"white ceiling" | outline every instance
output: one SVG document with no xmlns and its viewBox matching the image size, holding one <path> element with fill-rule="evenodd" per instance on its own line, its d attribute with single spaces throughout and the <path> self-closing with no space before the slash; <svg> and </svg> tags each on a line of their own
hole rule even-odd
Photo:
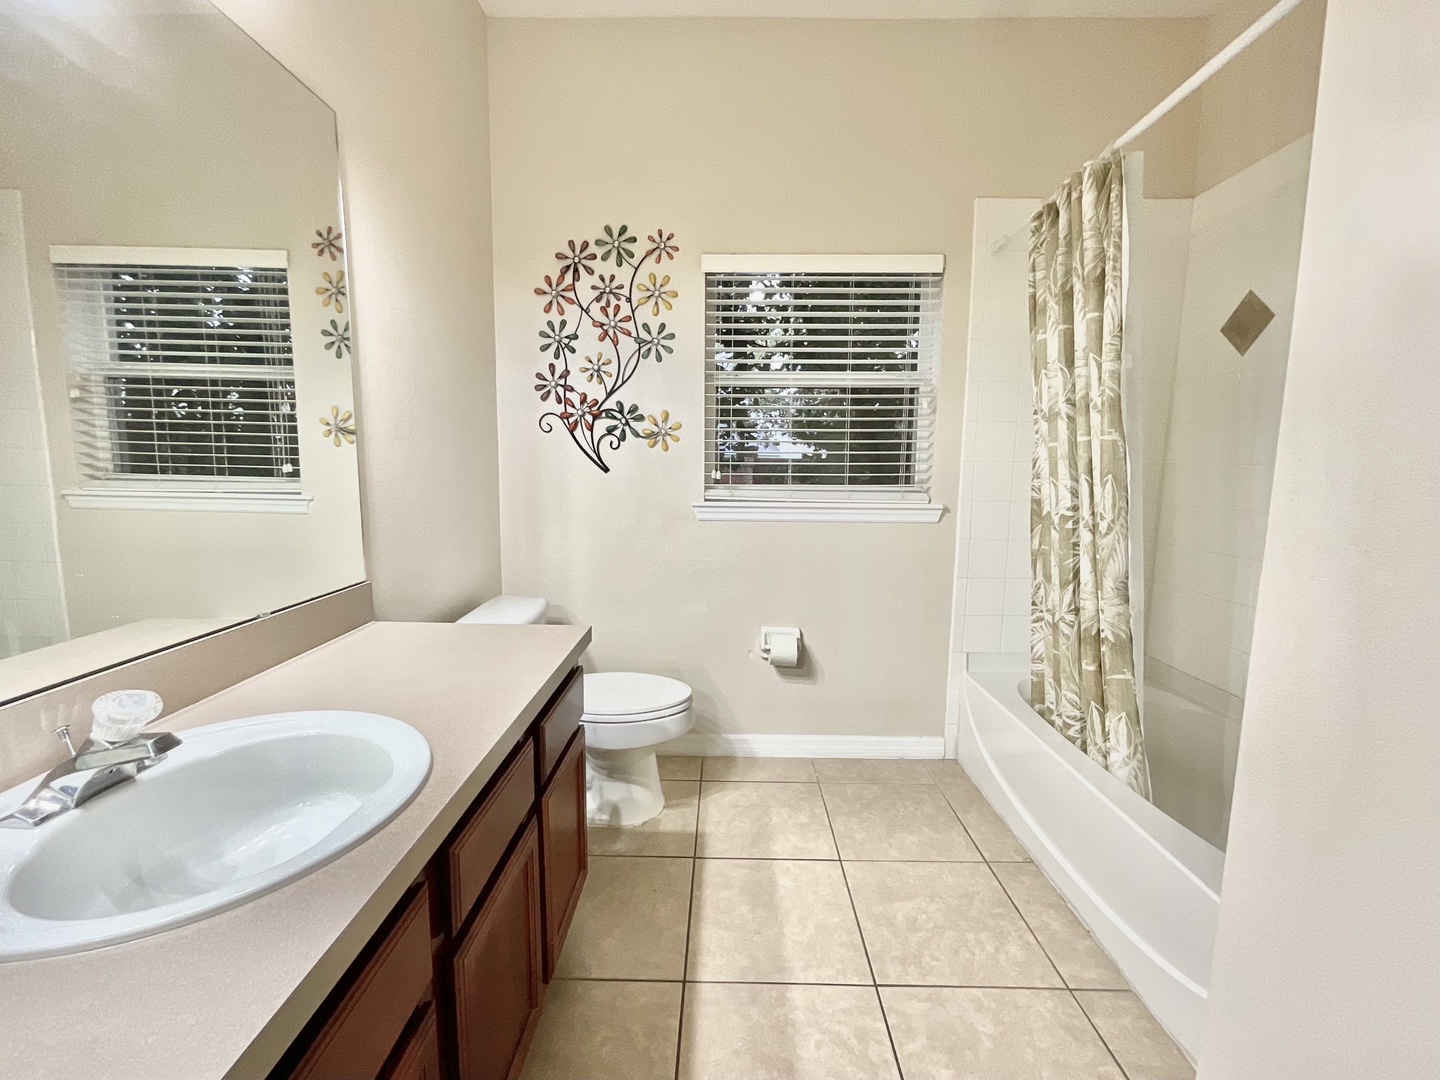
<svg viewBox="0 0 1440 1080">
<path fill-rule="evenodd" d="M 775 17 L 865 19 L 954 19 L 1044 17 L 1193 17 L 1210 15 L 1219 0 L 480 0 L 482 7 L 491 17 L 575 18 L 662 17 Z"/>
</svg>

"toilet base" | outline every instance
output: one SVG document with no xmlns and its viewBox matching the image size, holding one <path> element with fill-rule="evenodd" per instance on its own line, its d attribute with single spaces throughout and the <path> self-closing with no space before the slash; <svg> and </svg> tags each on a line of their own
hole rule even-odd
<svg viewBox="0 0 1440 1080">
<path fill-rule="evenodd" d="M 607 750 L 586 746 L 587 821 L 593 826 L 633 826 L 652 819 L 660 814 L 664 807 L 664 797 L 659 775 L 655 747 Z"/>
</svg>

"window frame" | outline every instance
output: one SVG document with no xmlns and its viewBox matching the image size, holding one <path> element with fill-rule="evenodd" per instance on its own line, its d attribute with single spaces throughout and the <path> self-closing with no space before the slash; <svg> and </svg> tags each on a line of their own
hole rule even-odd
<svg viewBox="0 0 1440 1080">
<path fill-rule="evenodd" d="M 108 472 L 102 476 L 91 475 L 79 450 L 80 429 L 72 426 L 71 443 L 74 449 L 79 486 L 60 491 L 68 504 L 74 509 L 130 509 L 307 514 L 314 497 L 302 491 L 302 477 L 196 476 Z M 49 250 L 52 269 L 67 266 L 123 267 L 127 266 L 231 268 L 249 267 L 284 271 L 292 348 L 289 365 L 208 364 L 203 372 L 177 372 L 175 377 L 213 378 L 226 377 L 295 382 L 298 368 L 293 350 L 294 320 L 288 250 L 255 249 L 173 248 L 132 246 L 52 245 Z M 81 384 L 98 377 L 102 380 L 124 361 L 86 361 L 66 338 L 62 345 L 71 397 L 78 400 L 85 392 Z M 115 418 L 109 408 L 97 409 L 94 421 L 105 439 Z M 75 317 L 71 299 L 57 286 L 57 296 L 62 322 Z M 107 315 L 102 309 L 95 317 L 103 321 Z M 94 455 L 100 460 L 108 451 L 100 450 Z"/>
<path fill-rule="evenodd" d="M 704 521 L 805 521 L 933 523 L 941 519 L 945 506 L 933 500 L 929 475 L 918 487 L 889 491 L 882 485 L 781 484 L 731 485 L 713 483 L 708 460 L 715 452 L 714 401 L 716 382 L 714 367 L 715 340 L 709 326 L 711 275 L 776 274 L 944 274 L 944 255 L 770 255 L 702 254 L 700 266 L 707 296 L 705 339 L 705 459 L 702 498 L 692 504 L 697 519 Z M 940 337 L 940 305 L 937 300 L 928 348 L 931 360 L 910 379 L 888 374 L 880 384 L 913 386 L 930 398 L 931 424 L 938 385 Z M 924 468 L 934 467 L 934 428 L 925 455 Z M 821 385 L 823 377 L 795 385 L 799 388 Z M 917 440 L 921 420 L 916 421 Z"/>
</svg>

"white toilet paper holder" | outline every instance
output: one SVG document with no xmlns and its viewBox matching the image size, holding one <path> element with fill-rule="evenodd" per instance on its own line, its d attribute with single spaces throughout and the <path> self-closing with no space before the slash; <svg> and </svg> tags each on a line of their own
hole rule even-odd
<svg viewBox="0 0 1440 1080">
<path fill-rule="evenodd" d="M 759 655 L 769 663 L 772 658 L 772 638 L 779 637 L 792 638 L 796 640 L 798 662 L 799 654 L 803 647 L 803 637 L 798 627 L 768 626 L 761 626 L 759 640 Z"/>
</svg>

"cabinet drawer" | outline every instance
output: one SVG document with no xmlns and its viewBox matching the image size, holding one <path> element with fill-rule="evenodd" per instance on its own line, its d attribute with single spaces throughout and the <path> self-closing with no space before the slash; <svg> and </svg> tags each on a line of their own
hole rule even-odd
<svg viewBox="0 0 1440 1080">
<path fill-rule="evenodd" d="M 588 861 L 586 822 L 585 741 L 583 729 L 576 733 L 544 791 L 541 800 L 541 838 L 546 932 L 545 937 L 544 975 L 547 982 L 553 977 L 587 875 Z"/>
<path fill-rule="evenodd" d="M 323 1025 L 291 1075 L 296 1080 L 356 1080 L 378 1076 L 419 1004 L 430 992 L 433 977 L 428 894 L 422 886 L 405 907 L 399 919 L 370 958 L 363 965 L 330 1018 Z"/>
<path fill-rule="evenodd" d="M 527 819 L 535 799 L 535 756 L 531 744 L 527 741 L 467 823 L 449 845 L 447 854 L 450 885 L 450 921 L 452 933 L 457 933 L 500 862 L 511 840 Z"/>
<path fill-rule="evenodd" d="M 440 1046 L 434 1001 L 426 1003 L 417 1023 L 413 1023 L 406 1037 L 396 1049 L 389 1063 L 381 1075 L 380 1080 L 441 1080 L 442 1071 Z"/>
<path fill-rule="evenodd" d="M 580 725 L 584 710 L 584 691 L 583 668 L 576 666 L 548 705 L 537 726 L 536 742 L 539 749 L 539 779 L 541 786 L 548 780 Z"/>
</svg>

